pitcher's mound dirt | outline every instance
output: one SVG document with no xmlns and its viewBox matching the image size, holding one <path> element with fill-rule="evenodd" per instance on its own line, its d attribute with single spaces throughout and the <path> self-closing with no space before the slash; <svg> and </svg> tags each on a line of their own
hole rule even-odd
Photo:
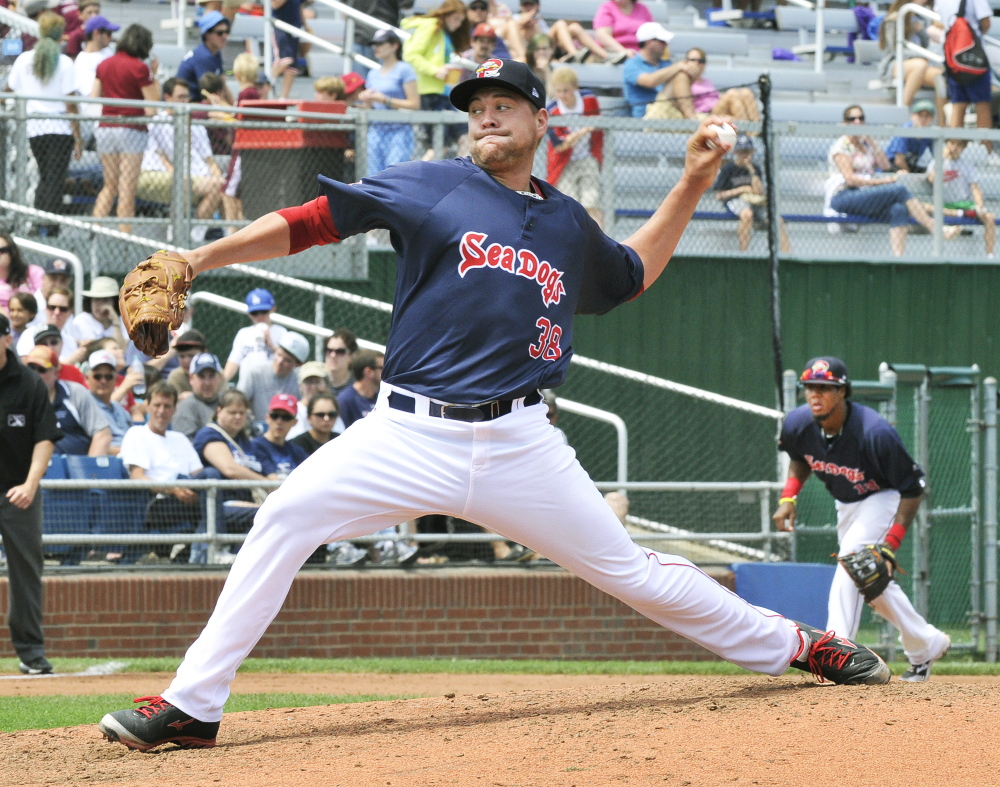
<svg viewBox="0 0 1000 787">
<path fill-rule="evenodd" d="M 631 679 L 585 675 L 601 685 L 570 684 L 572 688 L 554 688 L 564 676 L 545 676 L 547 689 L 504 690 L 493 676 L 406 676 L 419 694 L 419 681 L 432 678 L 434 688 L 466 686 L 471 678 L 483 681 L 480 692 L 408 700 L 230 714 L 224 720 L 216 749 L 179 751 L 171 746 L 146 755 L 104 741 L 93 726 L 0 735 L 0 767 L 5 785 L 237 785 L 241 787 L 369 785 L 409 786 L 448 785 L 503 787 L 603 787 L 607 785 L 844 785 L 972 787 L 995 783 L 1000 754 L 995 735 L 1000 726 L 1000 680 L 961 681 L 938 678 L 927 684 L 892 683 L 883 687 L 817 686 L 807 675 L 791 674 L 783 677 L 675 677 Z M 338 676 L 352 681 L 354 691 L 373 691 L 360 676 Z M 526 686 L 535 682 L 532 676 L 504 676 Z M 337 676 L 293 676 L 302 692 L 304 678 Z"/>
</svg>

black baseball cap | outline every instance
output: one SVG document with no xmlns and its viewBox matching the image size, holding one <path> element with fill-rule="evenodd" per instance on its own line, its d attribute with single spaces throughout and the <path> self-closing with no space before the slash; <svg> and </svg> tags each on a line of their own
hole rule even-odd
<svg viewBox="0 0 1000 787">
<path fill-rule="evenodd" d="M 204 335 L 199 331 L 191 329 L 187 331 L 179 336 L 175 342 L 174 346 L 178 349 L 196 347 L 200 348 L 204 350 L 207 346 L 207 341 Z"/>
<path fill-rule="evenodd" d="M 62 338 L 60 329 L 57 326 L 49 324 L 34 333 L 34 341 L 36 345 L 47 339 L 54 338 Z"/>
<path fill-rule="evenodd" d="M 370 40 L 369 44 L 373 46 L 377 44 L 388 42 L 401 43 L 399 38 L 393 30 L 387 29 L 379 29 L 374 34 Z"/>
<path fill-rule="evenodd" d="M 470 101 L 474 93 L 479 89 L 491 86 L 499 86 L 508 88 L 522 95 L 539 109 L 544 109 L 546 102 L 546 96 L 544 84 L 525 63 L 512 60 L 504 60 L 497 58 L 490 58 L 482 63 L 477 69 L 473 77 L 456 85 L 450 93 L 450 101 L 457 109 L 467 112 Z"/>
<path fill-rule="evenodd" d="M 11 330 L 9 319 L 2 313 L 0 313 L 0 337 L 5 336 L 10 334 Z"/>
<path fill-rule="evenodd" d="M 838 358 L 830 356 L 812 358 L 807 364 L 805 369 L 800 376 L 800 380 L 804 385 L 817 384 L 840 386 L 849 386 L 846 366 L 843 361 Z"/>
</svg>

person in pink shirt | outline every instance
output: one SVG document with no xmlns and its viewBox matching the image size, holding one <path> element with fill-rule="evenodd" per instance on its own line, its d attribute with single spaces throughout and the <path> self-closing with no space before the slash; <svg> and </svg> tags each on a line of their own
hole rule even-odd
<svg viewBox="0 0 1000 787">
<path fill-rule="evenodd" d="M 630 56 L 638 51 L 639 45 L 635 34 L 641 24 L 654 21 L 648 6 L 634 0 L 607 0 L 596 12 L 593 21 L 594 36 L 610 55 L 625 52 Z"/>
<path fill-rule="evenodd" d="M 25 264 L 17 246 L 10 234 L 2 233 L 0 237 L 0 313 L 7 314 L 9 301 L 14 292 L 34 293 L 41 285 L 44 273 L 41 267 L 33 264 Z"/>
<path fill-rule="evenodd" d="M 707 59 L 705 52 L 699 48 L 691 48 L 686 54 L 684 61 L 689 70 L 677 74 L 674 80 L 664 85 L 654 102 L 647 109 L 645 117 L 650 118 L 671 119 L 678 118 L 697 119 L 713 114 L 731 117 L 735 119 L 756 122 L 760 121 L 760 114 L 755 94 L 748 88 L 732 88 L 721 94 L 704 75 Z"/>
</svg>

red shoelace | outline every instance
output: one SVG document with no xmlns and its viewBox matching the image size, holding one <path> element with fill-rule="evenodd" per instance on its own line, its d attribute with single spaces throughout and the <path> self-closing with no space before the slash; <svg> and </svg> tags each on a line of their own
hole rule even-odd
<svg viewBox="0 0 1000 787">
<path fill-rule="evenodd" d="M 837 638 L 833 631 L 827 631 L 817 642 L 810 646 L 807 661 L 810 670 L 820 683 L 827 682 L 821 670 L 823 666 L 829 666 L 839 670 L 843 668 L 851 656 L 851 652 L 826 644 Z"/>
<path fill-rule="evenodd" d="M 160 696 L 149 696 L 145 697 L 134 698 L 134 703 L 148 702 L 148 705 L 135 709 L 136 712 L 141 714 L 147 718 L 151 718 L 170 705 Z"/>
</svg>

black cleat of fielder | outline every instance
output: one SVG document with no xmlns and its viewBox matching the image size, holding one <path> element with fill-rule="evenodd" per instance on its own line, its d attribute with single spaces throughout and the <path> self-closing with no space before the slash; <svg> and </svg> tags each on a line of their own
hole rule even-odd
<svg viewBox="0 0 1000 787">
<path fill-rule="evenodd" d="M 827 681 L 837 684 L 852 685 L 879 685 L 888 683 L 891 678 L 891 672 L 883 660 L 873 651 L 836 635 L 831 631 L 824 632 L 805 624 L 795 622 L 804 637 L 803 650 L 808 646 L 807 652 L 802 652 L 792 661 L 790 666 L 805 671 L 810 671 L 821 684 Z"/>
<path fill-rule="evenodd" d="M 216 738 L 220 723 L 199 721 L 157 696 L 136 698 L 134 702 L 149 702 L 145 706 L 106 714 L 98 725 L 100 730 L 109 741 L 121 743 L 130 749 L 144 752 L 164 744 L 173 743 L 182 748 L 208 748 L 216 746 Z"/>
</svg>

